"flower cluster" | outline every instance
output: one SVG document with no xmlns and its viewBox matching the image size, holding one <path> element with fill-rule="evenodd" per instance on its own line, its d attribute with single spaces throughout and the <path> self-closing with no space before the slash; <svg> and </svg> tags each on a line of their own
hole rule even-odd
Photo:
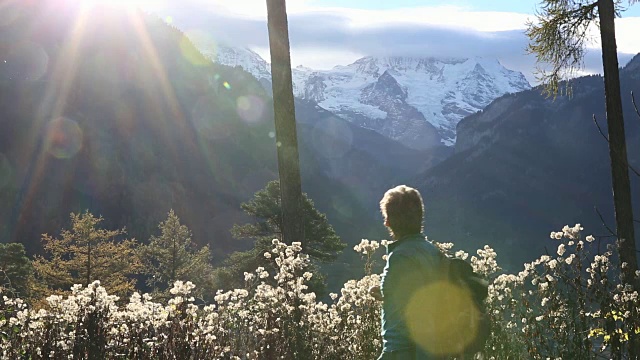
<svg viewBox="0 0 640 360">
<path fill-rule="evenodd" d="M 626 358 L 630 356 L 630 338 L 637 337 L 640 332 L 640 322 L 635 314 L 640 314 L 638 294 L 632 285 L 623 281 L 619 271 L 626 266 L 618 263 L 617 244 L 608 244 L 604 253 L 593 242 L 596 238 L 590 234 L 582 240 L 583 227 L 578 223 L 574 227 L 565 226 L 561 231 L 551 232 L 550 239 L 558 242 L 556 251 L 552 254 L 542 256 L 530 263 L 524 264 L 524 269 L 517 274 L 503 274 L 495 279 L 489 289 L 488 308 L 494 322 L 491 347 L 487 347 L 488 358 L 520 358 L 527 357 L 536 359 L 561 358 L 593 358 L 601 356 L 609 358 Z"/>
<path fill-rule="evenodd" d="M 375 260 L 374 255 L 376 251 L 381 247 L 379 246 L 387 247 L 391 242 L 387 240 L 382 240 L 379 242 L 374 240 L 362 239 L 360 243 L 354 246 L 354 251 L 361 254 L 364 262 L 365 275 L 371 275 L 375 264 Z M 386 260 L 387 254 L 383 255 L 383 260 Z"/>
<path fill-rule="evenodd" d="M 379 248 L 380 244 L 376 241 L 371 241 L 367 239 L 362 239 L 360 243 L 354 246 L 354 251 L 361 253 L 366 255 L 375 253 L 375 251 Z"/>
<path fill-rule="evenodd" d="M 154 302 L 150 295 L 134 293 L 127 303 L 119 305 L 117 297 L 108 294 L 98 281 L 86 287 L 75 285 L 70 296 L 53 295 L 47 298 L 47 306 L 43 309 L 30 309 L 22 300 L 3 297 L 0 305 L 0 358 L 63 359 L 123 358 L 132 359 L 315 359 L 350 359 L 373 358 L 382 350 L 379 334 L 380 303 L 367 294 L 369 287 L 379 284 L 379 275 L 372 275 L 346 283 L 340 295 L 332 294 L 332 304 L 317 301 L 314 293 L 308 291 L 307 283 L 313 274 L 306 270 L 309 264 L 309 257 L 302 253 L 301 243 L 286 244 L 274 239 L 272 250 L 263 255 L 277 265 L 275 274 L 269 274 L 263 267 L 245 275 L 247 288 L 216 292 L 213 304 L 196 306 L 192 293 L 195 287 L 190 281 L 176 281 L 170 292 L 174 296 L 165 303 Z"/>
<path fill-rule="evenodd" d="M 377 358 L 382 346 L 380 335 L 380 302 L 370 295 L 369 289 L 380 285 L 380 276 L 371 272 L 375 253 L 389 242 L 364 240 L 353 248 L 365 259 L 365 277 L 347 281 L 339 293 L 331 293 L 329 302 L 318 301 L 307 285 L 313 274 L 307 270 L 311 262 L 299 243 L 286 244 L 274 239 L 272 249 L 262 255 L 276 265 L 268 271 L 261 267 L 244 274 L 245 288 L 217 292 L 211 304 L 196 304 L 192 294 L 195 287 L 190 281 L 177 281 L 170 291 L 172 298 L 163 303 L 154 301 L 151 295 L 135 293 L 125 302 L 107 293 L 98 281 L 85 286 L 75 285 L 68 296 L 50 295 L 43 309 L 30 308 L 22 300 L 0 295 L 0 358 L 63 359 L 125 358 L 134 359 L 363 359 Z M 541 359 L 606 357 L 611 358 L 629 358 L 632 340 L 640 336 L 640 299 L 636 289 L 620 277 L 620 269 L 627 265 L 619 263 L 616 244 L 607 244 L 605 252 L 600 252 L 593 236 L 582 237 L 580 224 L 550 234 L 556 250 L 525 265 L 518 274 L 498 273 L 497 253 L 486 245 L 470 258 L 474 271 L 492 279 L 485 309 L 492 322 L 490 336 L 483 353 L 486 359 L 528 358 Z M 452 252 L 454 244 L 433 242 L 443 251 Z M 465 259 L 470 257 L 465 251 L 457 251 L 454 256 Z"/>
<path fill-rule="evenodd" d="M 485 276 L 489 276 L 501 270 L 496 261 L 497 254 L 492 248 L 487 245 L 485 245 L 483 249 L 477 249 L 477 256 L 471 256 L 471 263 L 475 272 Z M 455 254 L 461 254 L 459 252 Z"/>
</svg>

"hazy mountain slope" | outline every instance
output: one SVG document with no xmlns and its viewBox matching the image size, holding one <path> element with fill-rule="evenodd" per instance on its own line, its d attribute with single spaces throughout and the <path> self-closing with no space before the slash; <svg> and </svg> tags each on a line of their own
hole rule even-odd
<svg viewBox="0 0 640 360">
<path fill-rule="evenodd" d="M 603 84 L 601 76 L 579 78 L 574 82 L 574 98 L 560 97 L 554 101 L 541 96 L 538 89 L 504 96 L 496 100 L 483 111 L 462 120 L 458 125 L 458 138 L 455 155 L 415 179 L 425 198 L 427 205 L 427 232 L 439 240 L 450 240 L 463 245 L 470 249 L 488 243 L 498 248 L 502 263 L 511 266 L 516 266 L 547 251 L 553 253 L 556 247 L 548 239 L 549 232 L 580 221 L 593 235 L 608 235 L 594 211 L 595 206 L 604 214 L 609 225 L 614 226 L 608 147 L 591 118 L 595 114 L 606 133 Z M 632 108 L 629 93 L 640 91 L 640 78 L 632 69 L 640 60 L 637 56 L 621 73 L 629 157 L 632 166 L 640 167 L 640 122 Z M 640 211 L 640 179 L 632 174 L 633 198 L 637 218 Z"/>
<path fill-rule="evenodd" d="M 426 149 L 441 144 L 452 145 L 456 140 L 455 127 L 461 119 L 482 109 L 494 99 L 506 93 L 512 93 L 531 88 L 529 84 L 521 73 L 506 69 L 496 60 L 478 58 L 470 59 L 423 57 L 364 57 L 347 66 L 337 66 L 330 70 L 315 70 L 301 66 L 293 68 L 294 93 L 298 97 L 316 102 L 322 107 L 362 127 L 374 130 L 388 137 L 400 141 L 411 148 Z M 242 67 L 266 84 L 270 83 L 269 64 L 256 53 L 248 49 L 236 48 L 216 43 L 205 37 L 195 37 L 195 44 L 211 59 L 222 64 Z"/>
<path fill-rule="evenodd" d="M 200 55 L 180 31 L 144 14 L 120 14 L 102 9 L 86 14 L 82 34 L 71 38 L 80 14 L 74 6 L 56 8 L 56 16 L 49 16 L 53 8 L 20 3 L 23 8 L 14 21 L 0 29 L 0 64 L 0 186 L 0 241 L 21 241 L 32 253 L 40 251 L 40 234 L 55 234 L 68 224 L 69 212 L 89 210 L 105 217 L 105 227 L 126 227 L 130 235 L 145 242 L 171 207 L 193 232 L 196 243 L 210 244 L 217 261 L 230 252 L 249 247 L 251 242 L 232 239 L 229 230 L 233 224 L 251 221 L 240 211 L 240 203 L 251 198 L 254 192 L 277 177 L 276 150 L 271 99 L 255 78 L 243 70 L 212 63 Z M 308 101 L 296 101 L 303 186 L 346 242 L 352 245 L 364 237 L 377 238 L 385 236 L 375 204 L 387 186 L 425 170 L 448 155 L 447 148 L 422 153 L 341 119 Z M 348 256 L 332 268 L 334 280 L 349 277 L 354 258 Z"/>
<path fill-rule="evenodd" d="M 275 147 L 268 135 L 273 126 L 268 110 L 251 119 L 236 110 L 238 99 L 242 98 L 266 105 L 269 99 L 254 78 L 241 70 L 213 64 L 198 54 L 181 33 L 158 20 L 141 14 L 125 14 L 97 8 L 91 13 L 82 13 L 71 3 L 52 2 L 31 6 L 25 2 L 12 24 L 2 28 L 1 54 L 8 54 L 0 65 L 0 110 L 4 115 L 0 120 L 0 153 L 4 159 L 6 179 L 0 187 L 2 228 L 2 241 L 22 241 L 33 251 L 37 251 L 42 232 L 55 233 L 68 223 L 68 212 L 90 210 L 105 217 L 108 226 L 127 227 L 131 236 L 146 240 L 171 207 L 191 227 L 198 243 L 210 243 L 217 257 L 235 248 L 226 227 L 236 221 L 245 221 L 238 204 L 275 175 Z M 82 31 L 74 35 L 74 29 L 83 21 Z M 56 16 L 49 16 L 55 6 Z"/>
</svg>

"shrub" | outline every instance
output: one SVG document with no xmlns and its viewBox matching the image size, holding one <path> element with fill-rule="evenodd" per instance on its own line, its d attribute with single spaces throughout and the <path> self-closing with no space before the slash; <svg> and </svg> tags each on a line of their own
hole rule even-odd
<svg viewBox="0 0 640 360">
<path fill-rule="evenodd" d="M 500 359 L 529 357 L 535 359 L 583 359 L 602 358 L 621 359 L 630 357 L 630 339 L 639 333 L 640 327 L 638 294 L 632 285 L 622 280 L 620 271 L 626 264 L 619 264 L 618 249 L 615 243 L 603 244 L 590 235 L 583 239 L 581 233 L 583 228 L 578 224 L 572 227 L 566 226 L 560 231 L 550 233 L 551 240 L 558 242 L 556 253 L 543 255 L 531 263 L 524 264 L 524 269 L 517 274 L 503 274 L 497 277 L 490 288 L 488 305 L 494 321 L 492 340 L 485 350 L 490 358 Z M 600 251 L 604 245 L 606 252 Z"/>
<path fill-rule="evenodd" d="M 192 295 L 195 286 L 190 282 L 176 281 L 170 291 L 171 297 L 166 303 L 155 302 L 151 295 L 134 293 L 127 303 L 122 304 L 96 281 L 86 287 L 74 285 L 69 296 L 52 295 L 46 299 L 48 305 L 43 309 L 31 309 L 21 300 L 3 296 L 0 302 L 0 354 L 3 359 L 70 359 L 339 359 L 373 359 L 381 352 L 380 326 L 380 303 L 369 296 L 368 289 L 380 283 L 380 276 L 372 273 L 374 256 L 381 243 L 365 240 L 353 248 L 364 256 L 366 275 L 361 279 L 347 281 L 339 294 L 330 294 L 330 303 L 319 302 L 307 285 L 313 275 L 308 271 L 309 257 L 302 253 L 300 243 L 288 245 L 273 239 L 271 250 L 262 255 L 275 264 L 271 273 L 262 267 L 244 275 L 245 288 L 217 292 L 211 304 L 197 306 Z M 486 307 L 492 319 L 491 335 L 483 354 L 485 359 L 629 358 L 631 341 L 640 331 L 637 292 L 620 278 L 616 243 L 604 245 L 591 236 L 582 239 L 580 224 L 551 234 L 552 241 L 559 242 L 556 251 L 524 265 L 524 269 L 517 274 L 498 273 L 497 254 L 487 245 L 470 259 L 475 271 L 493 279 Z M 453 244 L 435 244 L 445 251 L 452 251 Z M 459 250 L 454 255 L 466 259 L 469 255 Z"/>
</svg>

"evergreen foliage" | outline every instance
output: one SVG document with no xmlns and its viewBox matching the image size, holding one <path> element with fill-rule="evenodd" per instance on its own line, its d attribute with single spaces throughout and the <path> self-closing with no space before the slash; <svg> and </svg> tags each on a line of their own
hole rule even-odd
<svg viewBox="0 0 640 360">
<path fill-rule="evenodd" d="M 273 239 L 282 239 L 282 220 L 279 181 L 275 180 L 268 183 L 265 188 L 256 192 L 251 200 L 242 204 L 241 207 L 246 214 L 254 218 L 257 222 L 241 225 L 234 225 L 231 231 L 234 237 L 255 239 L 254 247 L 250 250 L 232 253 L 217 272 L 218 281 L 225 286 L 233 285 L 238 286 L 238 280 L 244 272 L 250 272 L 258 267 L 263 267 L 269 269 L 273 265 L 262 255 L 271 249 Z M 310 265 L 310 270 L 314 275 L 310 283 L 310 289 L 319 295 L 325 292 L 326 286 L 324 276 L 319 272 L 318 263 L 325 263 L 333 261 L 346 246 L 329 223 L 326 216 L 316 209 L 313 201 L 303 192 L 302 217 L 305 237 L 302 252 L 308 255 L 312 261 Z"/>
<path fill-rule="evenodd" d="M 192 235 L 188 227 L 180 223 L 180 220 L 173 210 L 170 210 L 165 221 L 161 222 L 158 227 L 161 232 L 160 236 L 151 236 L 149 244 L 141 248 L 142 261 L 144 266 L 144 273 L 150 276 L 146 283 L 155 290 L 157 295 L 168 296 L 168 291 L 177 280 L 192 281 L 200 290 L 204 289 L 212 269 L 210 263 L 210 252 L 209 247 L 205 246 L 198 250 L 192 240 Z"/>
<path fill-rule="evenodd" d="M 251 238 L 256 240 L 256 245 L 260 245 L 266 240 L 266 245 L 271 247 L 271 240 L 275 238 L 282 239 L 282 219 L 279 181 L 275 180 L 268 183 L 265 188 L 255 193 L 253 199 L 242 204 L 241 207 L 245 213 L 257 220 L 256 224 L 234 225 L 231 231 L 235 238 Z M 307 254 L 313 259 L 325 262 L 333 261 L 346 246 L 329 223 L 325 215 L 321 213 L 314 207 L 314 202 L 303 192 L 303 222 L 305 238 L 303 244 L 303 252 Z"/>
<path fill-rule="evenodd" d="M 578 0 L 566 1 L 548 0 L 541 3 L 541 10 L 537 17 L 537 21 L 528 23 L 527 35 L 531 40 L 527 51 L 536 55 L 538 63 L 551 64 L 551 70 L 538 69 L 538 78 L 545 86 L 545 92 L 551 95 L 557 95 L 559 91 L 559 85 L 561 80 L 567 79 L 581 67 L 585 51 L 585 45 L 590 40 L 588 36 L 588 28 L 590 23 L 597 19 L 597 2 Z"/>
<path fill-rule="evenodd" d="M 619 239 L 623 261 L 626 265 L 622 272 L 623 276 L 630 282 L 638 268 L 637 262 L 631 188 L 628 171 L 629 163 L 623 114 L 614 19 L 621 13 L 621 1 L 607 0 L 590 1 L 580 0 L 543 0 L 537 23 L 529 23 L 527 33 L 531 41 L 529 50 L 537 56 L 538 62 L 548 63 L 553 67 L 551 72 L 541 72 L 541 78 L 547 92 L 554 95 L 558 94 L 558 83 L 562 78 L 570 75 L 583 61 L 589 26 L 595 23 L 599 26 L 603 65 L 608 137 L 611 166 L 613 195 L 616 221 L 616 231 L 615 236 Z M 631 341 L 637 341 L 636 350 L 640 355 L 640 338 Z M 633 4 L 637 0 L 629 0 L 628 4 Z"/>
<path fill-rule="evenodd" d="M 42 235 L 43 248 L 48 257 L 37 256 L 33 264 L 38 278 L 50 289 L 56 291 L 67 291 L 75 284 L 81 284 L 87 286 L 97 279 L 111 293 L 120 296 L 126 295 L 134 291 L 136 280 L 129 276 L 139 273 L 141 265 L 137 252 L 137 243 L 135 239 L 119 239 L 126 234 L 125 229 L 111 230 L 103 229 L 98 226 L 104 220 L 87 211 L 81 214 L 71 213 L 71 229 L 62 230 L 59 239 L 47 234 Z"/>
<path fill-rule="evenodd" d="M 561 80 L 567 80 L 576 75 L 576 71 L 583 66 L 586 45 L 593 40 L 589 31 L 590 25 L 599 24 L 599 0 L 543 0 L 535 21 L 528 21 L 526 33 L 530 40 L 528 51 L 536 56 L 539 65 L 543 64 L 552 66 L 549 71 L 541 67 L 537 68 L 538 78 L 544 86 L 545 93 L 555 96 L 562 90 L 570 92 L 570 87 L 565 83 L 566 88 L 561 89 Z M 615 15 L 619 16 L 623 8 L 620 1 L 607 0 L 613 3 Z M 628 4 L 633 4 L 637 0 L 630 0 Z"/>
<path fill-rule="evenodd" d="M 19 243 L 0 244 L 0 288 L 6 289 L 11 294 L 22 297 L 29 297 L 29 285 L 33 280 L 33 267 L 30 260 L 26 255 L 24 245 Z"/>
</svg>

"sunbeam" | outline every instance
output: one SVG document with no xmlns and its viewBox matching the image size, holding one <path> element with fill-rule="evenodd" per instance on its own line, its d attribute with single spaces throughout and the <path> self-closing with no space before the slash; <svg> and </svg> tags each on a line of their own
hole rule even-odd
<svg viewBox="0 0 640 360">
<path fill-rule="evenodd" d="M 36 118 L 29 133 L 29 143 L 34 144 L 39 143 L 31 156 L 30 167 L 23 185 L 23 200 L 18 211 L 19 220 L 23 217 L 24 212 L 28 210 L 33 202 L 36 191 L 40 183 L 46 180 L 44 176 L 48 159 L 52 156 L 57 157 L 75 156 L 82 146 L 82 136 L 77 136 L 81 131 L 77 124 L 72 120 L 63 118 L 64 112 L 72 86 L 77 75 L 76 71 L 78 62 L 79 49 L 83 40 L 84 31 L 88 20 L 88 14 L 86 9 L 81 9 L 78 13 L 74 24 L 69 33 L 66 37 L 58 58 L 51 72 L 51 78 L 46 87 L 45 95 L 37 113 Z M 74 142 L 71 146 L 73 152 L 65 152 L 64 148 L 68 148 L 68 141 Z M 72 134 L 65 131 L 73 128 Z M 57 126 L 64 123 L 71 126 Z"/>
<path fill-rule="evenodd" d="M 149 99 L 154 102 L 157 109 L 161 109 L 168 105 L 171 116 L 169 117 L 175 121 L 181 126 L 185 125 L 185 117 L 180 107 L 174 88 L 168 78 L 167 73 L 167 69 L 160 59 L 157 49 L 154 46 L 141 17 L 131 14 L 129 18 L 135 32 L 136 38 L 142 47 L 145 55 L 145 60 L 149 65 L 152 71 L 154 77 L 154 82 L 159 82 L 161 97 L 160 99 Z M 164 134 L 168 137 L 169 134 Z"/>
<path fill-rule="evenodd" d="M 79 0 L 79 3 L 85 8 L 105 7 L 114 8 L 121 10 L 134 10 L 140 8 L 147 7 L 153 4 L 155 1 L 147 0 L 149 1 L 141 0 Z"/>
</svg>

